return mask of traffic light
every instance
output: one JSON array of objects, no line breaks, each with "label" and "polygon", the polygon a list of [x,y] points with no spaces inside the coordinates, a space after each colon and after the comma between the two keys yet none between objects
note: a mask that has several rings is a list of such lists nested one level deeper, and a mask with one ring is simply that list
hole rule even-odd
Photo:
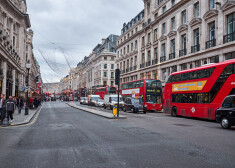
[{"label": "traffic light", "polygon": [[120,69],[116,69],[115,72],[115,85],[119,85],[120,83]]}]

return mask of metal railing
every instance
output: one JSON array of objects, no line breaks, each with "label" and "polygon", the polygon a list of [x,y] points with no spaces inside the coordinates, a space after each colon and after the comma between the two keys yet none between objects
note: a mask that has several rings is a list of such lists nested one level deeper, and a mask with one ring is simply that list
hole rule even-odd
[{"label": "metal railing", "polygon": [[224,43],[227,43],[235,40],[235,32],[231,33],[226,35],[224,35],[223,40]]},{"label": "metal railing", "polygon": [[200,51],[200,44],[196,45],[191,47],[191,53],[194,53]]},{"label": "metal railing", "polygon": [[153,59],[155,60],[152,60],[152,65],[153,65],[157,64],[158,60],[157,59]]},{"label": "metal railing", "polygon": [[151,61],[147,61],[149,62],[146,62],[146,67],[151,66]]},{"label": "metal railing", "polygon": [[206,44],[206,49],[211,48],[215,46],[216,46],[216,39],[212,39],[214,40],[207,41]]},{"label": "metal railing", "polygon": [[145,67],[145,63],[141,63],[143,64],[140,64],[140,68],[144,68]]},{"label": "metal railing", "polygon": [[183,50],[179,50],[179,56],[183,56],[187,55],[187,49],[181,49]]},{"label": "metal railing", "polygon": [[137,65],[136,67],[135,65],[133,70],[137,70]]},{"label": "metal railing", "polygon": [[162,56],[161,58],[160,56],[160,62],[165,62],[166,60],[166,56]]},{"label": "metal railing", "polygon": [[169,60],[174,59],[175,59],[175,53],[171,53],[170,55],[169,53]]}]

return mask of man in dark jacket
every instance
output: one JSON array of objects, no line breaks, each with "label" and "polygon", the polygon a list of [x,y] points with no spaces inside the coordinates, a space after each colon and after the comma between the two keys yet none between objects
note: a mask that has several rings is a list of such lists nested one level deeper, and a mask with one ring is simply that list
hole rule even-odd
[{"label": "man in dark jacket", "polygon": [[13,115],[15,108],[15,103],[13,99],[12,100],[12,96],[9,96],[9,98],[6,102],[6,106],[7,118],[9,122],[9,119],[13,120]]},{"label": "man in dark jacket", "polygon": [[3,94],[1,94],[0,105],[0,119],[2,124],[4,117],[5,119],[6,114],[5,105],[6,107],[6,102],[5,95]]},{"label": "man in dark jacket", "polygon": [[24,101],[22,95],[18,100],[18,113],[21,114],[21,111],[24,105]]}]

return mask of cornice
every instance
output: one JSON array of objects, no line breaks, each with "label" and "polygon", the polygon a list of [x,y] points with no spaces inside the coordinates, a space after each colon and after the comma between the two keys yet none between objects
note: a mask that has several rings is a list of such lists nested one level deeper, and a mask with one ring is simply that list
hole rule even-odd
[{"label": "cornice", "polygon": [[190,21],[189,25],[192,27],[202,23],[202,19],[200,18],[194,18]]},{"label": "cornice", "polygon": [[214,9],[216,10],[210,10],[205,13],[203,17],[204,20],[207,20],[213,17],[216,17],[218,14],[218,10]]}]

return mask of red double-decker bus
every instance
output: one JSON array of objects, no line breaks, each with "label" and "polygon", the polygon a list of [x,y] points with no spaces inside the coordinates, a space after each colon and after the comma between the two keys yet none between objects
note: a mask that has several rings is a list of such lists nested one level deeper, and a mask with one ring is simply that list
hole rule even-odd
[{"label": "red double-decker bus", "polygon": [[112,86],[107,86],[103,87],[99,87],[94,89],[94,93],[95,95],[99,95],[102,100],[104,100],[104,96],[107,94],[117,94],[117,90],[116,87]]},{"label": "red double-decker bus", "polygon": [[139,98],[143,101],[145,106],[146,106],[148,111],[150,110],[161,111],[162,109],[162,85],[160,80],[146,79],[140,79],[142,80],[130,81],[132,82],[122,83],[121,86],[121,94],[124,99],[127,97],[132,97]]},{"label": "red double-decker bus", "polygon": [[167,82],[165,86],[164,99],[164,111],[171,114],[173,116],[181,116],[194,117],[215,120],[215,111],[221,106],[222,102],[227,95],[235,94],[235,60],[231,60],[220,63],[206,65],[201,67],[179,72],[174,73],[169,77]]}]

